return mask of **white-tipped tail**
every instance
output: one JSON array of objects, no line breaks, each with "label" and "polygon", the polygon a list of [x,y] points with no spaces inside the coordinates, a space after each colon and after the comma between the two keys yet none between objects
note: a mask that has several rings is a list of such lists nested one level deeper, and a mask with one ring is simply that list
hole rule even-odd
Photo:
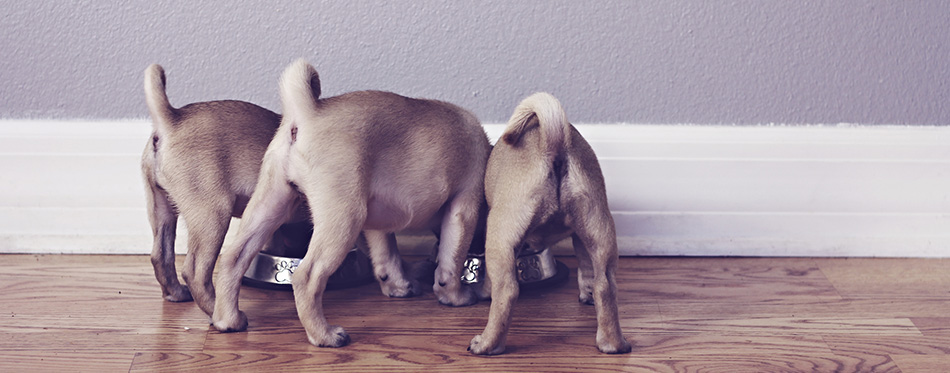
[{"label": "white-tipped tail", "polygon": [[319,77],[315,69],[305,59],[299,59],[286,68],[283,73],[280,80],[280,94],[282,102],[284,115],[293,118],[310,117],[316,112],[316,101],[319,97],[321,91]]},{"label": "white-tipped tail", "polygon": [[541,92],[532,95],[523,100],[516,108],[502,137],[505,143],[513,145],[518,142],[529,127],[532,118],[536,117],[539,124],[545,152],[548,158],[553,158],[559,154],[565,146],[566,137],[569,132],[569,123],[566,115],[559,101],[549,93]]},{"label": "white-tipped tail", "polygon": [[157,64],[153,64],[148,66],[144,73],[144,89],[146,97],[146,102],[155,127],[159,132],[167,132],[168,128],[172,123],[175,116],[175,110],[170,104],[166,95],[165,86],[166,80],[163,68]]}]

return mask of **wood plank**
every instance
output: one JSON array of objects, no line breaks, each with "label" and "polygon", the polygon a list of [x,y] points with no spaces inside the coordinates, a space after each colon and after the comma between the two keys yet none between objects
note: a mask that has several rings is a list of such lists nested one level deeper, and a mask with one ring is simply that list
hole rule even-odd
[{"label": "wood plank", "polygon": [[625,330],[633,330],[653,332],[712,332],[725,334],[760,335],[780,334],[786,335],[841,333],[862,335],[894,335],[917,336],[923,335],[910,319],[892,318],[828,317],[779,317],[733,318],[724,316],[717,318],[663,318],[659,319],[641,318],[621,319],[621,327]]},{"label": "wood plank", "polygon": [[950,355],[891,355],[892,359],[896,362],[897,366],[905,373],[945,373],[950,371]]},{"label": "wood plank", "polygon": [[0,348],[0,370],[8,372],[110,372],[127,371],[131,367],[135,353],[124,351],[61,351],[41,349],[8,351]]},{"label": "wood plank", "polygon": [[844,356],[849,356],[862,359],[862,363],[857,366],[858,371],[868,371],[879,370],[883,367],[891,367],[897,365],[894,355],[915,356],[922,357],[940,355],[946,356],[950,349],[950,337],[911,336],[893,335],[884,336],[844,335],[836,334],[823,337],[835,355]]},{"label": "wood plank", "polygon": [[822,337],[831,350],[836,353],[862,353],[880,355],[950,355],[950,336],[913,336],[891,335],[884,338],[880,336],[833,334],[827,334]]},{"label": "wood plank", "polygon": [[814,259],[822,272],[843,297],[873,297],[886,296],[890,298],[929,298],[950,299],[950,263],[950,259],[904,259],[882,258],[841,258],[837,259]]},{"label": "wood plank", "polygon": [[617,282],[623,284],[618,296],[622,299],[647,299],[661,302],[683,300],[744,303],[768,302],[782,299],[791,300],[840,299],[839,295],[812,260],[798,259],[778,260],[771,258],[683,258],[676,260],[657,258],[630,258],[623,261],[618,270]]},{"label": "wood plank", "polygon": [[950,336],[950,317],[940,316],[942,317],[916,317],[911,319],[921,332],[926,335],[939,336]]},{"label": "wood plank", "polygon": [[117,351],[124,352],[140,350],[151,350],[162,351],[200,349],[205,341],[205,330],[198,329],[194,332],[171,330],[156,331],[148,330],[110,330],[102,329],[56,330],[51,329],[46,333],[16,333],[6,334],[4,343],[0,346],[0,350],[7,351],[31,351],[35,350],[58,351],[73,351],[104,352]]},{"label": "wood plank", "polygon": [[[723,302],[713,301],[701,301],[681,300],[656,302],[661,314],[670,317],[716,317],[722,315],[731,315],[735,317],[799,317],[806,315],[813,317],[838,317],[846,315],[874,318],[932,318],[945,316],[950,308],[950,299],[930,298],[904,298],[883,300],[879,298],[861,298],[835,299],[780,299],[743,303],[728,301]],[[630,305],[620,303],[621,311]]]}]

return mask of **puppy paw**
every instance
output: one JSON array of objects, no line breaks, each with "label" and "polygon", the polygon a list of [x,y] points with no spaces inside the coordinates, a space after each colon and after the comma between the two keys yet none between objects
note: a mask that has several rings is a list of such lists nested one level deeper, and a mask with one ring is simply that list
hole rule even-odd
[{"label": "puppy paw", "polygon": [[386,281],[381,281],[380,286],[383,294],[390,297],[397,298],[404,298],[422,295],[422,287],[418,282],[409,280],[395,280],[391,277]]},{"label": "puppy paw", "polygon": [[605,342],[598,342],[598,348],[602,353],[611,354],[623,354],[631,352],[632,346],[627,342],[625,338],[621,337],[619,341]]},{"label": "puppy paw", "polygon": [[487,341],[483,342],[481,335],[476,335],[471,341],[469,346],[468,351],[475,355],[495,355],[500,354],[504,352],[505,346],[503,345],[492,347]]},{"label": "puppy paw", "polygon": [[186,302],[194,300],[191,293],[187,287],[182,285],[166,288],[166,294],[164,297],[165,300],[172,302]]},{"label": "puppy paw", "polygon": [[594,305],[594,300],[593,293],[591,292],[586,292],[582,291],[580,294],[579,301],[581,303],[589,305]]},{"label": "puppy paw", "polygon": [[223,318],[220,319],[212,316],[212,324],[218,331],[227,333],[228,332],[237,332],[246,330],[248,325],[248,319],[243,311],[238,311],[235,317]]},{"label": "puppy paw", "polygon": [[440,304],[455,307],[468,306],[477,303],[478,300],[474,290],[470,287],[461,285],[457,291],[452,291],[448,289],[440,283],[433,284],[433,290]]},{"label": "puppy paw", "polygon": [[345,346],[350,343],[350,337],[341,326],[330,326],[326,331],[317,336],[310,336],[308,332],[308,339],[310,343],[318,347],[333,347],[333,348]]}]

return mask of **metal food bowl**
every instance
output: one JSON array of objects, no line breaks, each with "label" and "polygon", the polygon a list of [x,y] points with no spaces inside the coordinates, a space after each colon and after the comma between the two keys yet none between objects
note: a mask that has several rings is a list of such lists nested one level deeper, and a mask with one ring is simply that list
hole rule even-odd
[{"label": "metal food bowl", "polygon": [[[265,289],[292,290],[291,277],[301,260],[300,258],[284,257],[273,255],[261,251],[253,260],[245,274],[242,282],[246,285]],[[348,253],[340,267],[329,277],[326,288],[330,290],[348,288],[362,285],[373,281],[373,271],[369,258],[359,250],[354,249]]]},{"label": "metal food bowl", "polygon": [[[244,275],[243,283],[250,286],[269,289],[292,290],[291,279],[305,253],[313,230],[307,222],[283,225],[275,234],[269,246],[254,258]],[[565,282],[569,275],[568,267],[555,259],[550,249],[546,248],[539,250],[523,247],[516,261],[517,276],[521,289],[542,288]],[[369,251],[364,239],[360,239],[353,250],[349,252],[340,266],[328,279],[327,289],[340,289],[358,286],[374,281],[374,274],[371,262],[364,252]],[[487,275],[485,271],[484,241],[474,241],[471,250],[462,270],[461,280],[464,284],[475,285],[485,282]],[[435,263],[425,260],[431,267],[414,275],[420,280],[431,284],[434,280]],[[270,252],[282,253],[278,255]]]},{"label": "metal food bowl", "polygon": [[[569,270],[566,265],[555,259],[550,249],[546,248],[540,251],[524,253],[516,259],[517,278],[521,289],[531,289],[548,287],[567,281]],[[477,284],[485,281],[485,258],[483,253],[470,254],[464,265],[462,276],[462,282],[466,284]]]}]

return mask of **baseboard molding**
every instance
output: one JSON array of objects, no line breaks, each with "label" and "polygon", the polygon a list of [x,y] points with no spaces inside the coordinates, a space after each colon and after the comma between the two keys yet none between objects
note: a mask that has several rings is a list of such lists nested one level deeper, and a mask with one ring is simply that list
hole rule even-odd
[{"label": "baseboard molding", "polygon": [[[780,126],[741,127],[669,125],[577,125],[598,154],[607,180],[609,199],[618,229],[618,242],[624,255],[844,256],[950,257],[950,145],[950,127]],[[151,245],[139,165],[140,153],[151,131],[149,121],[0,121],[0,253],[148,253]],[[432,246],[431,238],[403,234],[399,242],[409,252],[422,253]],[[502,125],[485,125],[491,138],[498,138]],[[184,228],[178,242],[179,252],[185,252]],[[567,243],[561,243],[556,251],[568,254]]]}]

